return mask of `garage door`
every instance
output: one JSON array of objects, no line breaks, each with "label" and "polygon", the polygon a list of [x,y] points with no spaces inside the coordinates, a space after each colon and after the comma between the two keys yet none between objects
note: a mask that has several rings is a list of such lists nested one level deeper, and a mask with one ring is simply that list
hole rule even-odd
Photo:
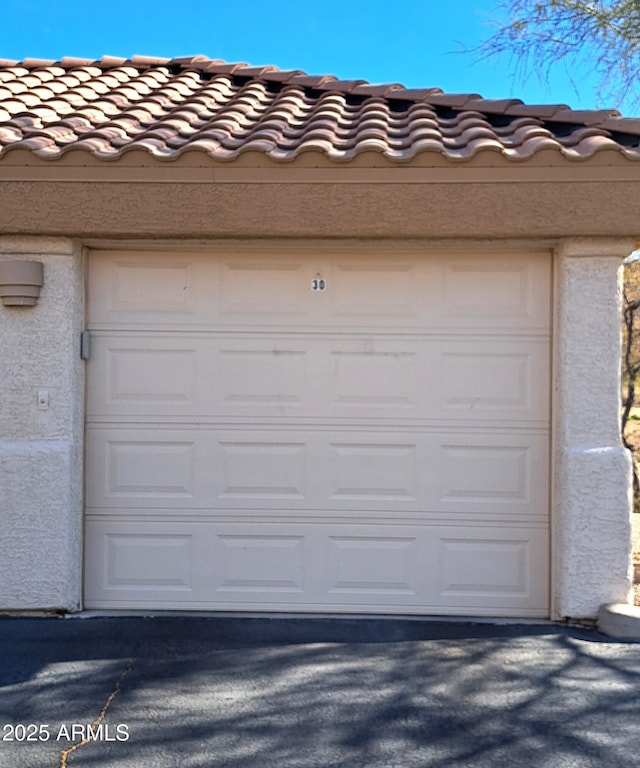
[{"label": "garage door", "polygon": [[85,604],[87,608],[130,608],[543,616],[548,614],[549,259],[547,254],[428,253],[395,249],[384,252],[279,248],[214,252],[92,251],[89,261],[88,321],[93,347],[87,369]]}]

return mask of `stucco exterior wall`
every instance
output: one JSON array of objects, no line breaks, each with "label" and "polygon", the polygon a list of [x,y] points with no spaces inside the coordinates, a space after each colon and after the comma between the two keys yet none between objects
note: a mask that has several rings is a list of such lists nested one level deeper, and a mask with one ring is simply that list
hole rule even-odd
[{"label": "stucco exterior wall", "polygon": [[[54,609],[75,610],[80,606],[82,559],[83,364],[79,357],[78,340],[83,321],[83,287],[82,256],[79,244],[67,239],[0,236],[0,259],[38,260],[44,263],[44,283],[38,305],[32,308],[13,308],[0,306],[0,358],[2,365],[0,388],[0,500],[4,530],[0,542],[0,609]],[[38,408],[39,391],[48,393],[48,409]]]},{"label": "stucco exterior wall", "polygon": [[[581,186],[580,206],[576,206],[576,185],[569,182],[500,184],[489,181],[461,183],[406,183],[389,173],[390,181],[356,184],[307,180],[296,183],[163,183],[103,183],[94,178],[86,182],[16,182],[9,180],[0,183],[0,231],[6,221],[12,232],[55,234],[77,237],[112,238],[116,221],[118,237],[142,238],[279,237],[396,237],[489,238],[557,237],[571,235],[612,235],[621,231],[632,231],[637,225],[637,210],[627,203],[637,192],[637,184],[590,182]],[[605,208],[599,203],[606,198],[611,205]]]},{"label": "stucco exterior wall", "polygon": [[626,602],[631,598],[632,576],[630,555],[631,495],[631,455],[622,445],[620,433],[621,262],[635,248],[632,240],[573,239],[563,243],[556,249],[555,288],[553,449],[553,505],[554,617],[594,617],[600,605],[612,602]]},{"label": "stucco exterior wall", "polygon": [[[82,526],[84,365],[79,356],[79,336],[84,320],[83,256],[81,242],[69,238],[0,236],[0,259],[35,259],[44,262],[44,284],[38,305],[33,308],[0,308],[2,375],[0,379],[0,504],[5,533],[0,539],[0,609],[48,609],[79,610],[82,598]],[[555,250],[552,487],[553,565],[552,617],[595,617],[600,604],[627,601],[631,594],[630,535],[630,456],[621,444],[619,426],[620,297],[620,262],[635,246],[631,239],[566,239]],[[38,409],[38,391],[49,392],[49,409]]]}]

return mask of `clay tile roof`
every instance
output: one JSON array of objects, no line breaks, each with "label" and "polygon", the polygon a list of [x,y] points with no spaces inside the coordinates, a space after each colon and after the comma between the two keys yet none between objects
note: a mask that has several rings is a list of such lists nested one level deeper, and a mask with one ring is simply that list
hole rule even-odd
[{"label": "clay tile roof", "polygon": [[431,95],[427,94],[424,98],[428,98],[430,104],[457,110],[461,110],[465,108],[466,104],[470,101],[475,101],[482,98],[477,94],[450,94],[444,93],[439,89],[434,89]]},{"label": "clay tile roof", "polygon": [[355,95],[381,97],[393,97],[394,92],[405,89],[401,84],[375,84],[363,83],[352,88],[351,93]]},{"label": "clay tile roof", "polygon": [[623,133],[628,132],[638,135],[640,135],[640,118],[624,118],[617,115],[606,118],[602,123],[602,127],[606,130]]},{"label": "clay tile roof", "polygon": [[205,71],[215,74],[228,74],[233,75],[235,72],[244,68],[249,68],[249,65],[245,63],[228,63],[215,61],[211,64],[213,66],[207,67]]},{"label": "clay tile roof", "polygon": [[310,76],[305,73],[301,73],[293,76],[289,81],[290,83],[304,87],[312,88],[316,88],[320,85],[327,82],[336,82],[337,78],[331,75],[317,76]]},{"label": "clay tile roof", "polygon": [[396,163],[407,162],[424,153],[435,153],[451,161],[467,161],[482,152],[498,153],[508,160],[524,161],[546,150],[572,160],[583,161],[604,150],[614,151],[629,159],[640,159],[640,119],[624,118],[614,110],[575,111],[563,104],[527,105],[516,99],[488,100],[477,94],[444,93],[440,88],[406,88],[400,84],[370,84],[362,80],[343,81],[331,75],[309,75],[301,71],[227,62],[200,56],[168,58],[135,55],[129,59],[107,56],[99,60],[66,57],[58,61],[31,58],[20,61],[0,59],[0,162],[17,148],[52,161],[77,148],[100,159],[115,160],[132,150],[141,150],[168,162],[189,151],[202,152],[219,161],[232,161],[245,151],[261,152],[275,161],[290,161],[303,152],[320,152],[334,162],[347,162],[363,151],[375,152]]},{"label": "clay tile roof", "polygon": [[319,83],[317,87],[320,90],[326,90],[337,91],[345,93],[349,93],[356,87],[367,84],[365,80],[357,80],[345,81],[334,79],[326,79]]},{"label": "clay tile roof", "polygon": [[553,119],[567,123],[581,123],[587,125],[600,125],[610,117],[620,116],[616,110],[592,110],[576,111],[569,109],[558,110],[553,116]]},{"label": "clay tile roof", "polygon": [[34,58],[29,58],[31,59],[26,59],[22,62],[19,63],[19,65],[27,69],[33,69],[41,67],[48,67],[56,63],[52,60],[40,59]]},{"label": "clay tile roof", "polygon": [[241,77],[251,79],[261,79],[266,74],[272,72],[277,71],[277,68],[272,66],[254,67],[245,66],[235,70],[234,74]]},{"label": "clay tile roof", "polygon": [[549,119],[559,112],[568,110],[569,106],[562,104],[532,105],[526,105],[519,101],[505,109],[505,115],[522,116],[526,116],[536,118],[543,120]]},{"label": "clay tile roof", "polygon": [[146,67],[163,66],[170,62],[168,58],[144,56],[140,55],[134,55],[130,61],[131,64],[135,67]]},{"label": "clay tile roof", "polygon": [[[438,100],[444,95],[439,88],[407,89],[402,86],[389,94],[388,93],[388,98],[408,101],[423,101],[428,99],[430,104],[438,104]],[[446,104],[448,107],[448,102]]]},{"label": "clay tile roof", "polygon": [[304,76],[304,72],[300,70],[282,70],[274,69],[274,70],[266,72],[262,75],[262,79],[268,82],[275,82],[284,83],[289,81],[294,77]]}]

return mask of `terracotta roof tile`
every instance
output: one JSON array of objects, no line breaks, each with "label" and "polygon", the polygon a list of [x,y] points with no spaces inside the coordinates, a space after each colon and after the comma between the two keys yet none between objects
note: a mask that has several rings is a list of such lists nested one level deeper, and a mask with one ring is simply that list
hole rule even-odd
[{"label": "terracotta roof tile", "polygon": [[433,94],[426,93],[424,98],[428,100],[431,105],[445,107],[456,110],[461,110],[465,108],[466,104],[470,101],[481,99],[480,95],[474,94],[450,94],[444,93],[439,89],[433,89]]},{"label": "terracotta roof tile", "polygon": [[241,69],[250,67],[245,63],[225,63],[217,62],[210,67],[212,68],[208,68],[204,71],[212,72],[216,74],[227,74],[232,75]]},{"label": "terracotta roof tile", "polygon": [[328,75],[322,76],[310,76],[304,73],[298,75],[294,75],[288,82],[295,85],[305,88],[316,88],[326,82],[336,82],[336,77]]},{"label": "terracotta roof tile", "polygon": [[367,82],[363,80],[354,80],[346,81],[329,78],[325,79],[316,86],[319,90],[329,90],[344,93],[351,93],[354,88],[367,84]]},{"label": "terracotta roof tile", "polygon": [[142,55],[134,55],[130,61],[133,66],[137,68],[144,67],[152,67],[167,65],[171,60],[167,58]]},{"label": "terracotta roof tile", "polygon": [[33,69],[51,66],[56,63],[52,60],[47,59],[31,58],[27,58],[18,64],[28,70]]},{"label": "terracotta roof tile", "polygon": [[[8,124],[4,125],[0,124],[0,144],[6,145],[13,144],[21,140],[22,136],[22,131],[16,126]],[[4,116],[9,114],[0,110],[0,120],[5,123],[5,118]]]},{"label": "terracotta roof tile", "polygon": [[510,160],[523,161],[544,150],[552,150],[571,160],[584,160],[603,150],[614,150],[631,159],[640,159],[640,119],[626,119],[613,110],[573,111],[563,104],[527,105],[516,99],[488,100],[477,94],[449,94],[437,88],[408,89],[400,84],[370,84],[362,80],[342,81],[331,75],[312,76],[298,70],[284,70],[192,56],[173,59],[143,56],[126,59],[106,56],[99,60],[65,58],[58,62],[31,58],[23,61],[0,60],[0,161],[14,149],[26,149],[41,157],[53,160],[76,148],[102,159],[114,160],[133,150],[143,150],[162,160],[172,160],[186,152],[197,151],[228,162],[245,152],[260,152],[277,161],[290,161],[303,152],[319,152],[336,162],[347,162],[363,151],[374,151],[394,162],[408,162],[422,153],[438,153],[453,162],[465,162],[482,152],[495,152]]},{"label": "terracotta roof tile", "polygon": [[565,109],[556,111],[551,119],[568,123],[582,123],[588,125],[598,125],[611,117],[620,116],[616,110],[606,110],[576,111],[569,109]]},{"label": "terracotta roof tile", "polygon": [[100,61],[100,67],[103,69],[116,67],[126,63],[127,59],[119,57],[105,56]]},{"label": "terracotta roof tile", "polygon": [[550,118],[559,111],[566,110],[570,108],[563,104],[537,105],[526,105],[521,102],[517,102],[505,110],[505,115],[538,118],[542,120]]},{"label": "terracotta roof tile", "polygon": [[385,97],[392,97],[394,93],[400,90],[405,90],[401,84],[376,84],[362,83],[352,88],[351,93],[355,95],[367,96],[384,98]]},{"label": "terracotta roof tile", "polygon": [[284,83],[289,82],[292,78],[297,77],[304,76],[305,73],[300,70],[279,70],[275,69],[264,73],[261,78],[267,82],[271,82]]},{"label": "terracotta roof tile", "polygon": [[638,135],[640,135],[640,118],[625,118],[618,116],[612,116],[602,121],[602,128],[614,132],[620,131],[621,133],[628,132]]},{"label": "terracotta roof tile", "polygon": [[413,101],[418,102],[440,96],[443,92],[437,88],[407,89],[401,86],[401,87],[388,94],[387,98],[408,101]]}]

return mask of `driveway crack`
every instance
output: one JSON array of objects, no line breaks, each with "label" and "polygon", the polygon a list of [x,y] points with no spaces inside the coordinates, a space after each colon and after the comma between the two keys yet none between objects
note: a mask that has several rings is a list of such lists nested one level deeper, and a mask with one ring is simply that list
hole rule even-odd
[{"label": "driveway crack", "polygon": [[59,768],[67,768],[67,760],[70,755],[77,750],[93,741],[93,735],[95,731],[104,719],[108,709],[114,699],[118,694],[125,678],[131,670],[134,659],[129,659],[125,667],[103,705],[98,715],[88,728],[89,735],[80,741],[61,751]]}]

